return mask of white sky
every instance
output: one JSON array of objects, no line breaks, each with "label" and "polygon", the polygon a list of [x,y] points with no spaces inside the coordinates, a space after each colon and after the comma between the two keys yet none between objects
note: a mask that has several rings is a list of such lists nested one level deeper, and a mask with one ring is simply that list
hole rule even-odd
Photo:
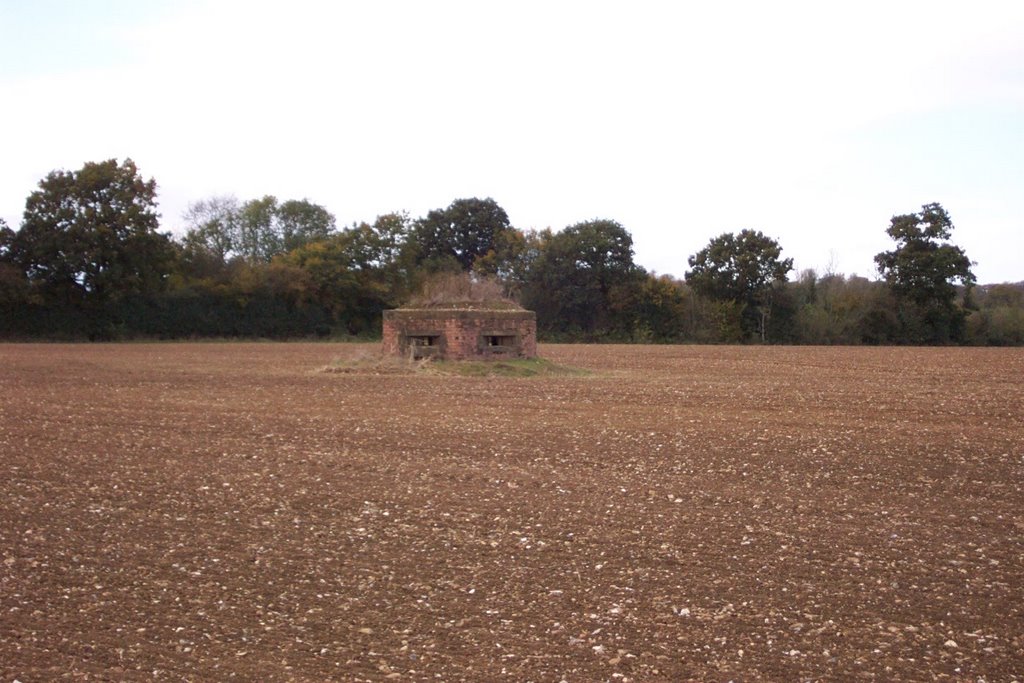
[{"label": "white sky", "polygon": [[967,251],[981,283],[1024,280],[1024,1],[747,2],[387,1],[334,2],[0,0],[0,215],[17,228],[26,198],[51,169],[78,169],[86,161],[131,157],[159,185],[163,227],[179,233],[187,203],[216,194],[311,199],[332,211],[342,226],[401,209],[417,217],[462,197],[494,197],[518,228],[559,228],[594,217],[618,220],[632,233],[639,265],[682,277],[688,257],[720,233],[753,227],[777,239],[798,267],[875,277],[872,256],[893,246],[884,232],[891,216],[940,201],[957,224],[953,240]]}]

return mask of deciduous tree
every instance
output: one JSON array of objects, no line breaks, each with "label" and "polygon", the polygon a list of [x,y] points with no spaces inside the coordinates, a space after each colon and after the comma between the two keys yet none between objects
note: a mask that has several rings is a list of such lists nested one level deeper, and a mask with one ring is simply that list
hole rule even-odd
[{"label": "deciduous tree", "polygon": [[20,267],[13,262],[11,249],[17,234],[9,228],[4,220],[0,218],[0,309],[12,310],[28,303],[30,289],[28,280]]},{"label": "deciduous tree", "polygon": [[283,252],[287,252],[310,243],[326,239],[334,233],[336,224],[335,217],[323,207],[306,199],[285,201],[277,207],[276,217],[280,231]]},{"label": "deciduous tree", "polygon": [[715,301],[739,305],[743,331],[748,335],[757,334],[765,341],[768,320],[771,311],[772,291],[775,284],[784,280],[792,268],[792,259],[780,259],[782,247],[777,242],[758,231],[744,230],[737,235],[725,233],[711,240],[709,245],[688,259],[690,268],[685,275],[687,283],[699,294]]},{"label": "deciduous tree", "polygon": [[188,227],[182,243],[187,250],[201,252],[206,256],[224,262],[234,253],[237,230],[237,221],[240,205],[236,197],[224,195],[211,197],[190,203],[183,217]]},{"label": "deciduous tree", "polygon": [[958,283],[970,289],[975,282],[970,260],[961,248],[949,242],[954,227],[950,216],[939,203],[923,205],[921,212],[894,216],[886,232],[896,243],[895,249],[877,254],[874,261],[899,304],[899,314],[906,340],[916,343],[940,343],[963,340],[965,313],[956,303]]},{"label": "deciduous tree", "polygon": [[418,260],[432,270],[443,270],[447,263],[466,271],[472,270],[477,259],[483,258],[498,248],[503,233],[511,229],[509,219],[505,211],[491,198],[481,199],[456,199],[447,208],[430,211],[426,217],[418,221],[413,231],[413,240],[418,252]]},{"label": "deciduous tree", "polygon": [[299,268],[308,275],[314,289],[314,299],[353,333],[366,332],[384,308],[398,304],[396,293],[405,293],[406,279],[402,264],[396,260],[401,258],[400,234],[407,221],[403,214],[389,214],[377,218],[373,225],[362,223],[333,235],[326,239],[308,243],[293,250],[275,261]]},{"label": "deciduous tree", "polygon": [[162,288],[172,268],[174,253],[168,236],[158,232],[158,215],[156,211],[156,183],[153,179],[143,180],[131,158],[121,163],[112,159],[104,162],[89,162],[76,172],[54,171],[39,183],[39,189],[28,196],[21,229],[8,241],[9,260],[20,267],[30,282],[49,300],[64,303],[109,301],[128,294],[153,292]]},{"label": "deciduous tree", "polygon": [[184,216],[189,228],[182,242],[187,255],[199,261],[214,259],[224,263],[233,257],[240,256],[250,263],[267,263],[276,256],[313,242],[326,239],[335,232],[335,217],[323,207],[308,200],[289,200],[279,204],[275,196],[267,195],[241,203],[232,196],[216,196],[191,203]]},{"label": "deciduous tree", "polygon": [[628,335],[632,330],[632,316],[629,308],[636,300],[645,272],[633,263],[632,237],[622,225],[612,220],[594,220],[576,224],[550,236],[541,246],[541,251],[532,268],[528,284],[524,290],[524,304],[537,312],[539,325],[551,331],[565,333],[581,333],[585,336]]}]

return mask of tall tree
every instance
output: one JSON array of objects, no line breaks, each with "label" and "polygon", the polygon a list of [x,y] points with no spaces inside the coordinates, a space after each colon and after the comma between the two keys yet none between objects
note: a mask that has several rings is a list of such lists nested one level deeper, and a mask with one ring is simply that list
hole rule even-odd
[{"label": "tall tree", "polygon": [[234,252],[238,229],[237,225],[240,205],[236,197],[226,195],[211,197],[190,203],[183,217],[188,227],[183,243],[186,250],[201,253],[207,257],[225,263]]},{"label": "tall tree", "polygon": [[686,282],[699,294],[710,299],[737,307],[741,316],[741,327],[746,335],[757,335],[765,341],[768,321],[770,316],[773,288],[776,283],[783,282],[793,266],[792,259],[780,259],[782,247],[776,241],[759,232],[747,229],[738,234],[726,233],[712,239],[707,247],[688,258],[690,269],[685,274]]},{"label": "tall tree", "polygon": [[666,342],[682,340],[686,325],[686,320],[688,291],[685,284],[667,275],[658,276],[650,272],[644,277],[639,297],[638,304],[635,308],[634,340]]},{"label": "tall tree", "polygon": [[550,228],[543,231],[529,230],[522,231],[514,228],[501,232],[496,240],[495,246],[486,256],[480,257],[474,262],[473,272],[485,278],[492,278],[499,282],[509,297],[518,298],[527,284],[533,267],[542,252],[543,246],[551,237]]},{"label": "tall tree", "polygon": [[28,196],[21,229],[8,241],[9,260],[20,267],[34,287],[38,288],[47,300],[65,303],[86,301],[105,302],[132,293],[146,293],[162,289],[172,268],[174,253],[169,237],[158,232],[155,179],[143,180],[131,158],[121,163],[113,159],[103,162],[88,162],[79,171],[52,171],[39,184],[39,189]]},{"label": "tall tree", "polygon": [[976,282],[969,259],[963,250],[949,242],[954,227],[950,216],[939,203],[924,204],[920,212],[894,216],[886,232],[896,243],[896,249],[876,254],[875,263],[888,284],[899,305],[899,314],[907,340],[916,343],[940,343],[963,340],[965,313],[956,303],[958,282],[969,290]]},{"label": "tall tree", "polygon": [[430,211],[426,217],[418,221],[413,232],[413,240],[418,251],[418,260],[432,269],[445,269],[446,263],[466,271],[472,270],[477,259],[484,258],[499,247],[503,233],[511,229],[510,221],[505,211],[491,198],[481,199],[456,199],[447,208]]},{"label": "tall tree", "polygon": [[[308,243],[274,260],[274,264],[286,264],[297,268],[306,274],[312,284],[314,300],[331,313],[335,320],[342,323],[353,333],[365,331],[387,306],[398,304],[391,298],[394,287],[401,287],[395,272],[386,260],[390,248],[375,227],[364,223],[334,234],[325,240]],[[377,219],[377,226],[389,225],[390,217],[382,217]]]},{"label": "tall tree", "polygon": [[397,303],[411,291],[415,269],[415,252],[409,248],[408,240],[412,223],[408,215],[402,211],[378,216],[372,225],[364,222],[355,225],[350,229],[342,232],[348,233],[349,250],[358,266],[365,271],[373,271],[377,280],[385,283],[389,298]]},{"label": "tall tree", "polygon": [[0,217],[0,309],[13,309],[28,302],[29,291],[29,283],[23,271],[17,264],[13,262],[11,249],[16,238],[16,233],[9,228],[4,220]]},{"label": "tall tree", "polygon": [[539,325],[548,331],[572,334],[581,333],[587,337],[630,334],[632,322],[630,307],[635,302],[644,272],[633,261],[632,238],[622,225],[612,220],[593,220],[576,224],[548,237],[540,248],[540,254],[534,262],[523,295],[525,305],[537,312]]},{"label": "tall tree", "polygon": [[316,241],[327,239],[335,232],[335,217],[323,207],[306,199],[280,202],[272,195],[240,203],[232,196],[216,196],[192,203],[183,216],[190,227],[183,240],[187,258],[200,261],[208,259],[218,260],[223,263],[233,257],[240,256],[250,263],[267,263],[275,256]]},{"label": "tall tree", "polygon": [[334,233],[336,224],[335,217],[323,207],[306,199],[285,201],[277,207],[277,222],[280,229],[283,252],[287,252],[310,243],[326,239]]},{"label": "tall tree", "polygon": [[266,194],[263,198],[246,201],[241,207],[238,216],[238,230],[235,245],[239,253],[250,263],[268,262],[276,255],[284,252],[282,235],[277,220],[278,203],[276,197]]}]

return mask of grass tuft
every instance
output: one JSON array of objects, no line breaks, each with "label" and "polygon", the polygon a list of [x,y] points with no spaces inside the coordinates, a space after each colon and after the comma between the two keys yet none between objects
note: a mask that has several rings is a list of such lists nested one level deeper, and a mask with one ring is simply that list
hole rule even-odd
[{"label": "grass tuft", "polygon": [[320,369],[320,372],[332,374],[358,374],[401,375],[416,374],[422,371],[425,365],[429,363],[430,359],[413,360],[407,357],[392,356],[379,353],[361,352],[351,357],[335,359],[331,364]]},{"label": "grass tuft", "polygon": [[332,364],[321,368],[322,373],[337,374],[413,375],[417,374],[468,377],[489,377],[522,378],[545,376],[584,376],[592,374],[585,370],[557,364],[542,358],[500,360],[494,361],[447,361],[427,359],[413,360],[402,357],[362,353],[353,357],[336,359]]},{"label": "grass tuft", "polygon": [[424,367],[425,372],[436,374],[470,377],[525,377],[548,376],[581,376],[590,374],[584,370],[556,364],[543,358],[532,358],[530,359],[516,359],[492,361],[435,361]]}]

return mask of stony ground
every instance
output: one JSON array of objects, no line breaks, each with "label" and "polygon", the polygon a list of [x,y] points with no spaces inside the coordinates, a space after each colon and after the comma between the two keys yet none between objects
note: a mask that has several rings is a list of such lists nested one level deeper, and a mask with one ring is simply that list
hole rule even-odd
[{"label": "stony ground", "polygon": [[621,681],[855,679],[1009,681],[1024,677],[1024,350],[545,346],[540,353],[556,362],[592,369],[593,375],[517,379],[322,373],[319,368],[360,349],[326,344],[0,345],[0,681],[290,680]]}]

